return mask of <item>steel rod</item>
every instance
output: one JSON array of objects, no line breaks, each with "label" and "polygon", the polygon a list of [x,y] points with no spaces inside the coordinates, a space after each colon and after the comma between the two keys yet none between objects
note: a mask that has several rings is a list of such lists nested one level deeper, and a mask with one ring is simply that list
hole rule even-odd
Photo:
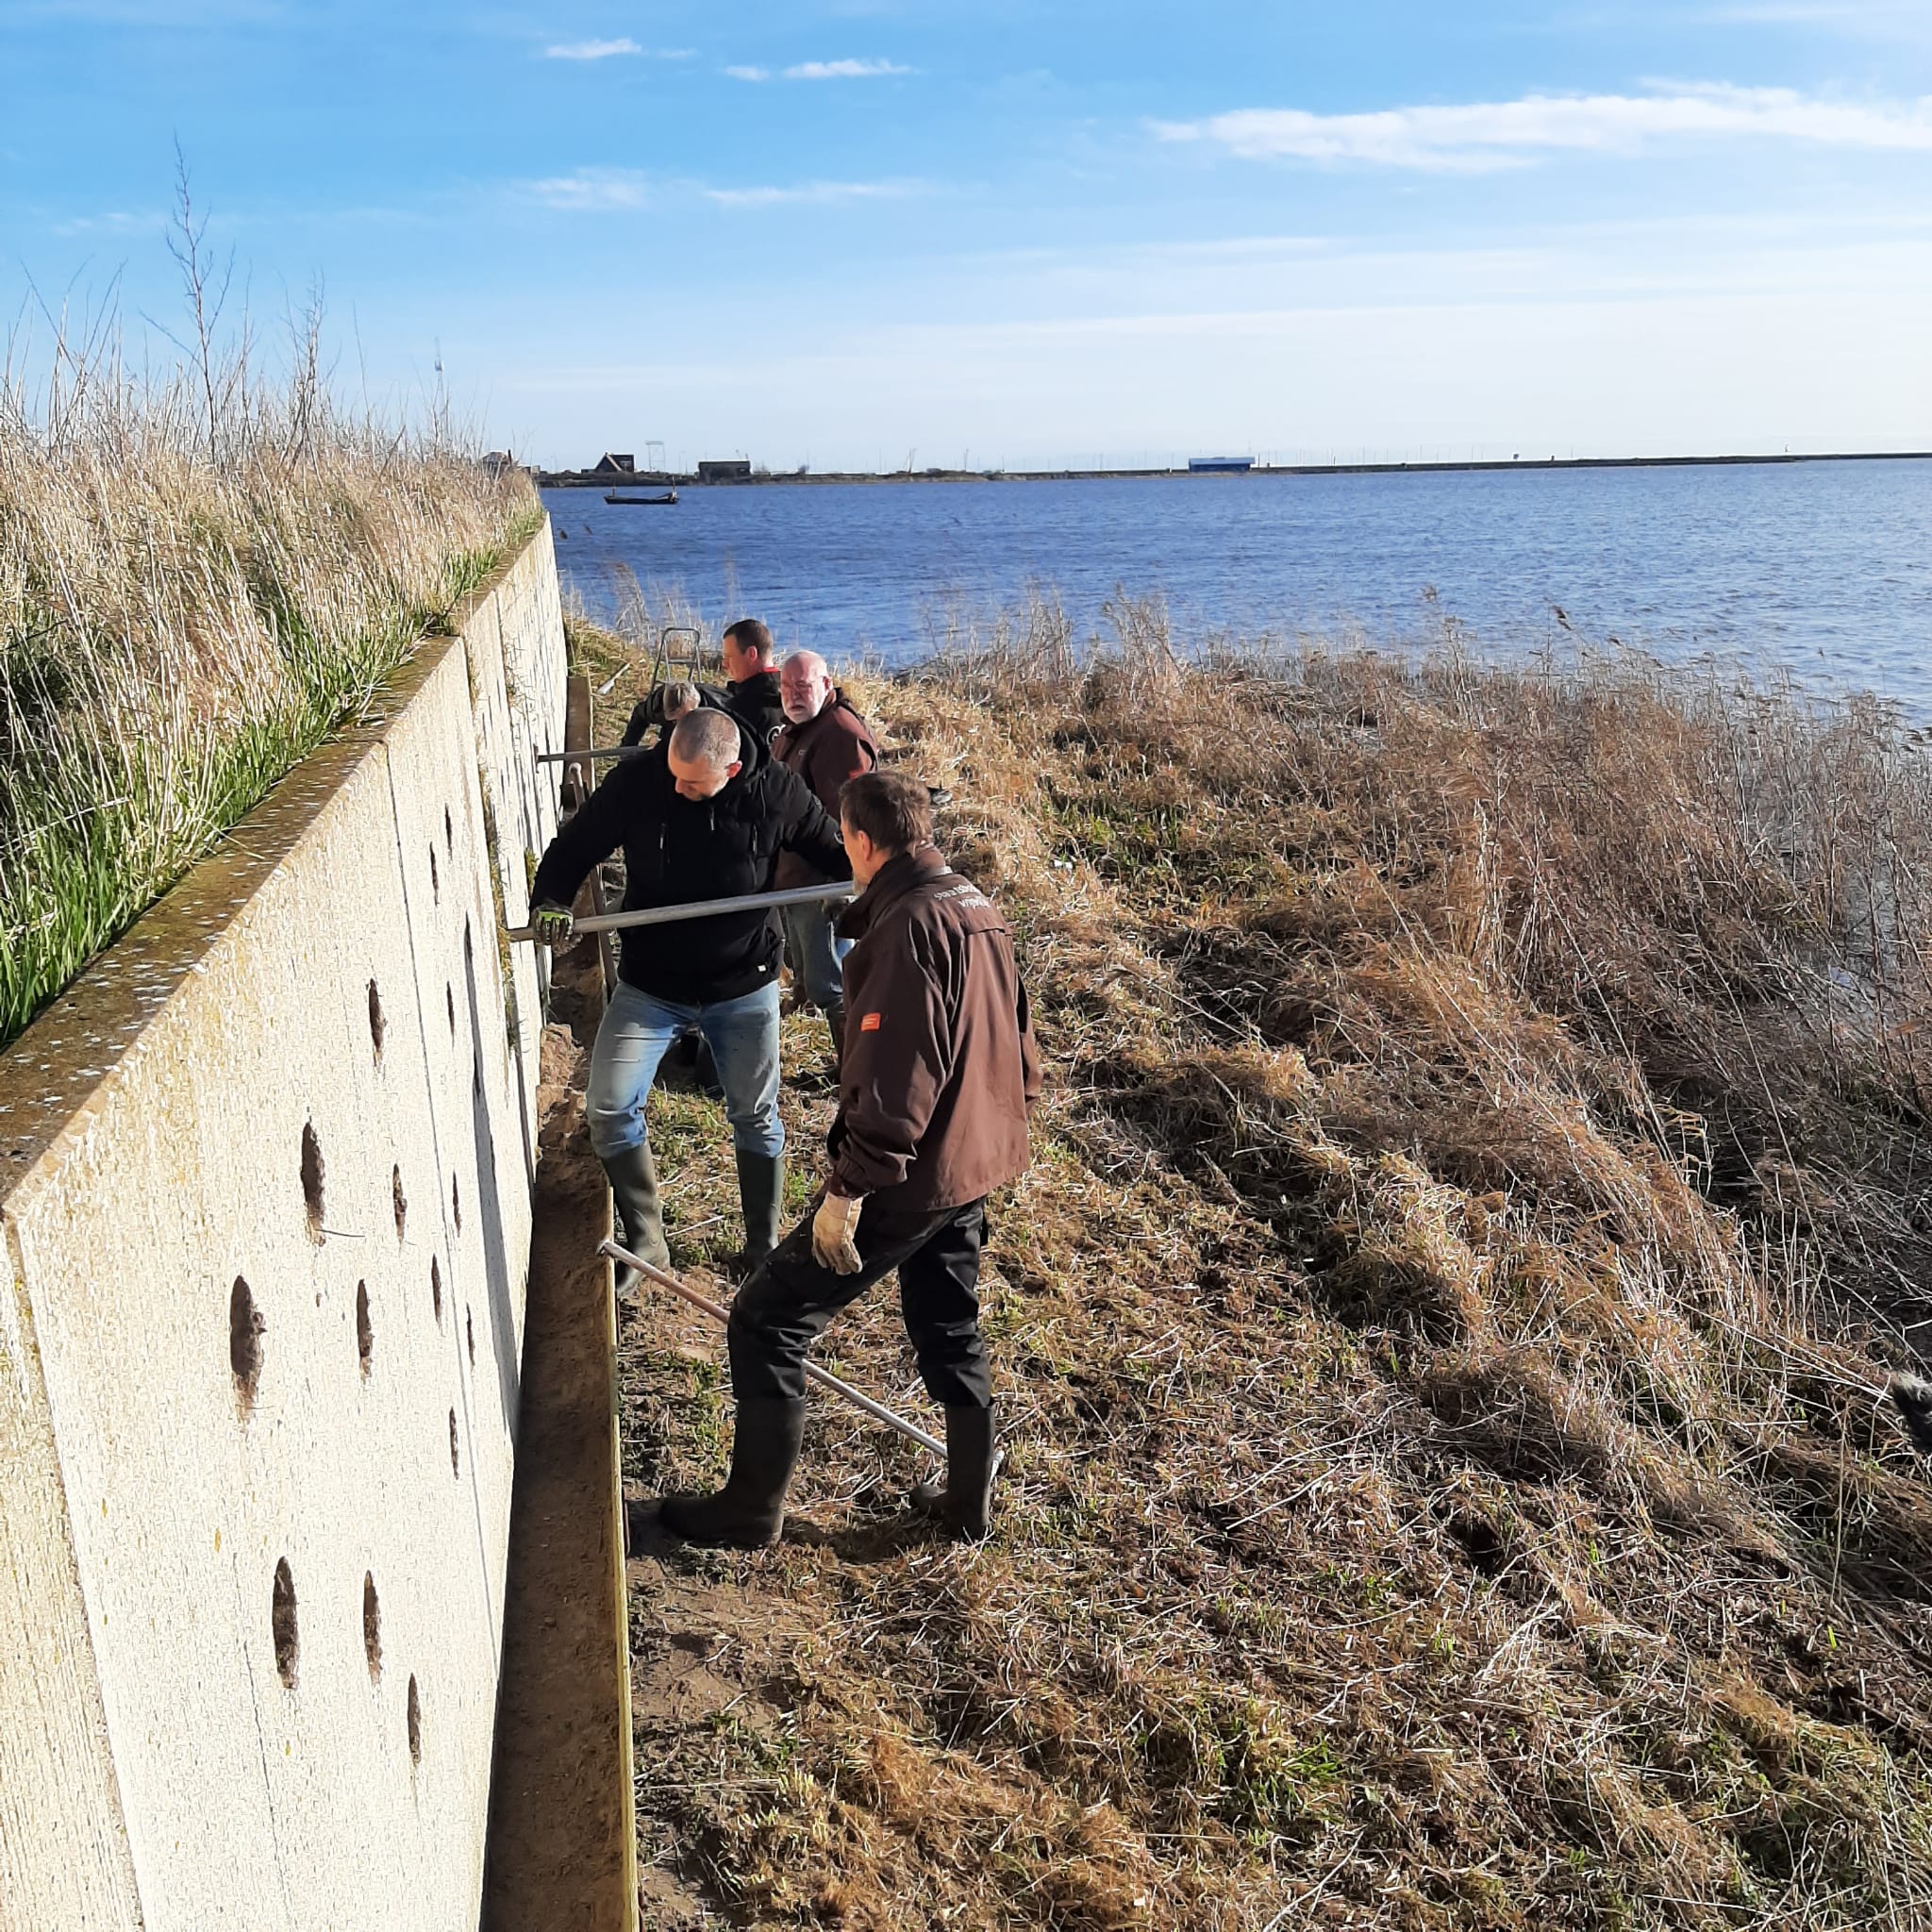
[{"label": "steel rod", "polygon": [[[593,914],[573,921],[573,938],[576,933],[622,930],[748,910],[830,902],[851,896],[856,889],[849,880],[829,885],[797,888],[735,897],[604,914]],[[507,928],[506,936],[512,941],[533,941],[536,936],[533,926]]]},{"label": "steel rod", "polygon": [[[808,1379],[833,1393],[943,1459],[946,1452],[943,1442],[831,1373],[807,1361],[804,1371]],[[611,1240],[601,1242],[597,1252],[627,1265],[724,1324],[729,1323],[728,1309],[674,1276],[644,1262]]]},{"label": "steel rod", "polygon": [[587,750],[540,753],[536,755],[536,762],[542,764],[588,763],[599,759],[621,758],[647,749],[643,744],[591,748]]}]

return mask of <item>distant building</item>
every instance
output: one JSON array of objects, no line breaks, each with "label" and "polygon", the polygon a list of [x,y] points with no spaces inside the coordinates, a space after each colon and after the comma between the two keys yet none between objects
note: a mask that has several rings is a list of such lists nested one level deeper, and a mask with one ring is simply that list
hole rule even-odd
[{"label": "distant building", "polygon": [[747,458],[731,459],[700,459],[697,468],[698,480],[702,483],[750,481],[753,473],[752,462]]},{"label": "distant building", "polygon": [[1245,473],[1253,468],[1255,459],[1251,457],[1214,457],[1190,458],[1188,466],[1191,473]]},{"label": "distant building", "polygon": [[506,451],[491,451],[481,458],[480,464],[484,471],[493,477],[501,476],[519,468],[512,453]]},{"label": "distant building", "polygon": [[637,470],[634,454],[606,452],[591,473],[595,476],[629,476]]}]

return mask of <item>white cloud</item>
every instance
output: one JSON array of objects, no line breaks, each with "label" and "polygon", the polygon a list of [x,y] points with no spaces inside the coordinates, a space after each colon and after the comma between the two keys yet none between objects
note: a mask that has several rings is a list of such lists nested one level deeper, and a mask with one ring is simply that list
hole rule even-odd
[{"label": "white cloud", "polygon": [[548,206],[561,209],[579,211],[607,211],[634,209],[644,206],[650,198],[648,178],[639,171],[609,168],[585,168],[568,175],[545,178],[526,183],[526,192]]},{"label": "white cloud", "polygon": [[720,206],[752,208],[797,204],[825,204],[853,200],[899,198],[923,192],[923,183],[889,180],[873,182],[819,181],[785,186],[761,186],[747,188],[707,188],[703,192],[707,199]]},{"label": "white cloud", "polygon": [[592,40],[550,45],[545,50],[545,58],[579,61],[596,61],[615,57],[635,57],[643,55],[646,50],[632,39],[627,37],[614,40]]},{"label": "white cloud", "polygon": [[[775,76],[793,81],[809,81],[899,76],[914,73],[913,68],[885,59],[841,59],[800,62],[783,69]],[[774,77],[774,71],[762,66],[734,65],[724,70],[728,76],[749,82],[763,82]]]},{"label": "white cloud", "polygon": [[794,80],[815,80],[893,76],[909,75],[913,70],[909,67],[883,59],[861,59],[845,58],[828,61],[808,61],[787,67],[784,77]]},{"label": "white cloud", "polygon": [[648,48],[628,37],[609,40],[592,40],[549,45],[544,51],[547,58],[579,61],[596,61],[618,57],[631,57],[677,61],[693,58],[696,50],[691,48]]},{"label": "white cloud", "polygon": [[1465,172],[1517,166],[1559,152],[1626,153],[1664,140],[1756,138],[1866,149],[1932,153],[1932,96],[1911,101],[1855,101],[1808,96],[1788,89],[1681,84],[1639,95],[1532,95],[1507,102],[1400,108],[1372,112],[1326,115],[1292,109],[1241,109],[1192,122],[1153,124],[1163,142],[1210,142],[1246,158],[1283,158]]}]

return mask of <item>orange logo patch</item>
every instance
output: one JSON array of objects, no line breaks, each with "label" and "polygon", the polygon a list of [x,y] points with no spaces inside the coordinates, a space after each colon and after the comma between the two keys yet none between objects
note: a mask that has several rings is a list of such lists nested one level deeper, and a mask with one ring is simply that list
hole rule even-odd
[{"label": "orange logo patch", "polygon": [[860,1022],[860,1031],[865,1032],[874,1032],[880,1030],[883,1016],[877,1012],[864,1014]]}]

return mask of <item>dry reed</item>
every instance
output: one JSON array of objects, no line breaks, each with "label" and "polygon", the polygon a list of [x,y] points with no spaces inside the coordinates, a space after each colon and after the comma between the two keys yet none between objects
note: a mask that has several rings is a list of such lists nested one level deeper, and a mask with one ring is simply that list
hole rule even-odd
[{"label": "dry reed", "polygon": [[[712,1644],[704,1694],[640,1715],[644,1851],[745,1923],[867,1926],[1918,1927],[1932,1918],[1932,1497],[1877,1391],[1920,1348],[1928,1171],[1923,1143],[1932,791],[1922,758],[1874,708],[1821,708],[1616,657],[1520,670],[1321,653],[1273,658],[1224,649],[1184,668],[1156,607],[1121,606],[1121,645],[1082,655],[1049,604],[908,677],[863,690],[900,758],[957,794],[942,838],[1019,923],[1052,1071],[1031,1174],[995,1212],[987,1299],[1011,1448],[997,1536],[978,1552],[932,1544],[902,1526],[903,1450],[841,1412],[816,1409],[788,1541],[769,1557],[668,1552],[636,1578],[637,1674],[649,1687],[695,1624]],[[658,1309],[625,1339],[626,1451],[641,1490],[717,1474],[729,1407],[714,1336]],[[676,1251],[700,1262],[731,1244],[720,1126],[700,1100],[656,1099]],[[841,1371],[919,1402],[889,1295],[846,1317],[829,1339]],[[816,1023],[790,1022],[787,1115],[805,1146],[827,1108]]]}]

